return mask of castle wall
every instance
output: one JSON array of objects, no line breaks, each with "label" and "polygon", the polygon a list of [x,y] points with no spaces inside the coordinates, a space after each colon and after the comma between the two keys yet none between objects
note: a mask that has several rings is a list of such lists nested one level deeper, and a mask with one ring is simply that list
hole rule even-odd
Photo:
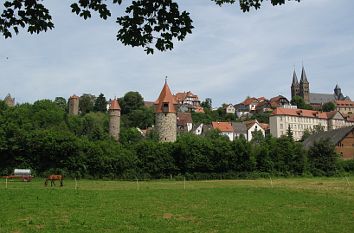
[{"label": "castle wall", "polygon": [[110,118],[109,123],[109,132],[110,136],[111,136],[117,141],[119,141],[120,127],[120,110],[110,110],[109,113]]},{"label": "castle wall", "polygon": [[69,114],[72,115],[78,115],[79,113],[79,98],[70,98],[69,101]]},{"label": "castle wall", "polygon": [[156,116],[155,121],[157,131],[159,135],[159,138],[161,142],[174,142],[176,141],[177,133],[177,120],[176,113],[156,113]]}]

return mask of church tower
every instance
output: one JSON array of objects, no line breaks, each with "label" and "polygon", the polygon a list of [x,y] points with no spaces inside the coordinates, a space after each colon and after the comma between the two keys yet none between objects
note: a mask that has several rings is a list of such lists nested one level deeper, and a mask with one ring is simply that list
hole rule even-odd
[{"label": "church tower", "polygon": [[344,95],[342,93],[341,89],[338,84],[335,86],[334,93],[337,100],[341,100],[345,99]]},{"label": "church tower", "polygon": [[109,109],[109,133],[117,142],[119,141],[120,127],[120,123],[121,109],[117,100],[118,99],[114,99],[113,101],[112,99]]},{"label": "church tower", "polygon": [[294,96],[300,96],[300,87],[297,76],[295,71],[294,69],[293,75],[293,79],[291,87],[291,96],[293,100]]},{"label": "church tower", "polygon": [[78,115],[79,113],[79,96],[76,96],[74,93],[74,95],[70,97],[68,102],[69,106],[69,115]]},{"label": "church tower", "polygon": [[177,133],[177,102],[171,92],[166,79],[162,90],[158,98],[154,103],[155,107],[155,123],[156,127],[159,137],[160,142],[172,142],[176,141]]},{"label": "church tower", "polygon": [[309,97],[310,93],[309,86],[309,82],[308,82],[304,67],[302,67],[302,70],[300,84],[300,96],[304,99],[305,103],[309,104],[310,103],[310,99]]}]

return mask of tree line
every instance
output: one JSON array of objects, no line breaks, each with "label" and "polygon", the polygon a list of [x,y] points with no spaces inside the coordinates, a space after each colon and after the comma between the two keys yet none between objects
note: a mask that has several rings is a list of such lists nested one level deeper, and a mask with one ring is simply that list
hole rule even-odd
[{"label": "tree line", "polygon": [[[353,161],[345,162],[339,162],[333,145],[324,141],[318,143],[307,152],[300,143],[294,142],[290,131],[287,136],[281,138],[265,137],[259,134],[255,135],[253,141],[248,142],[242,137],[231,142],[213,130],[203,137],[188,133],[180,134],[175,143],[158,143],[156,134],[153,130],[144,138],[136,128],[137,124],[146,120],[147,125],[153,124],[153,111],[141,105],[142,98],[135,107],[129,109],[123,106],[127,103],[122,102],[122,120],[125,116],[131,120],[123,124],[120,137],[120,143],[116,143],[108,134],[108,112],[93,110],[87,113],[76,116],[69,115],[60,101],[41,100],[31,104],[19,104],[14,107],[8,107],[0,100],[0,175],[8,175],[16,168],[31,168],[37,176],[44,176],[50,173],[60,173],[72,177],[126,179],[144,179],[178,177],[184,176],[188,179],[244,178],[274,176],[335,175],[343,171],[347,172],[354,171]],[[131,113],[139,110],[149,112],[136,114],[143,118],[136,120],[128,117]],[[152,117],[152,123],[145,118]],[[129,97],[124,100],[129,102]]]}]

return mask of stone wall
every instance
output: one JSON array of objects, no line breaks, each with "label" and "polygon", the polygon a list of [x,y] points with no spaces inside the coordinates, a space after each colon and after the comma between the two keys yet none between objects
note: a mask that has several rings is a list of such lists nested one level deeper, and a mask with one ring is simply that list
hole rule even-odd
[{"label": "stone wall", "polygon": [[109,113],[110,118],[109,123],[109,134],[117,141],[119,141],[120,127],[120,110],[110,110]]},{"label": "stone wall", "polygon": [[78,115],[79,111],[79,98],[70,98],[69,101],[69,114],[72,115]]},{"label": "stone wall", "polygon": [[174,142],[176,141],[177,133],[177,120],[176,113],[156,113],[156,119],[155,117],[156,123],[156,128],[161,142]]}]

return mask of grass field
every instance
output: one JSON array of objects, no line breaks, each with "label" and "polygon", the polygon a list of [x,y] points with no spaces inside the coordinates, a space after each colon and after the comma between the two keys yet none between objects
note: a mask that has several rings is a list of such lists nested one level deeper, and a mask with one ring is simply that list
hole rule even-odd
[{"label": "grass field", "polygon": [[323,232],[350,233],[354,232],[354,176],[347,179],[341,178],[301,178],[297,179],[249,180],[193,181],[170,181],[166,180],[142,182],[104,181],[80,180],[75,191],[75,180],[64,180],[64,187],[44,188],[43,179],[37,179],[27,183],[10,181],[6,190],[4,179],[0,179],[0,232],[12,233],[33,232],[177,232],[313,232]]}]

